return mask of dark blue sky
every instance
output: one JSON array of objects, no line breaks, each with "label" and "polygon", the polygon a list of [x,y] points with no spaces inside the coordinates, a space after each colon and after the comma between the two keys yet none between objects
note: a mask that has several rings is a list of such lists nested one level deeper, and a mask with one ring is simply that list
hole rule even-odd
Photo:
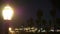
[{"label": "dark blue sky", "polygon": [[[45,19],[48,20],[48,19],[51,19],[51,17],[49,13],[50,13],[50,10],[52,9],[52,4],[50,0],[17,0],[15,1],[16,5],[18,5],[19,7],[22,7],[19,10],[22,8],[23,11],[21,11],[23,15],[23,16],[20,17],[23,17],[23,19],[29,19],[31,16],[34,20],[38,17],[36,17],[36,13],[37,13],[38,8],[42,9],[43,12],[43,16],[42,19]],[[58,9],[57,9],[57,14],[56,17],[60,17],[59,14],[60,14]],[[20,12],[20,11],[19,12]]]},{"label": "dark blue sky", "polygon": [[[20,0],[18,1],[18,0],[16,0],[16,2],[18,6],[19,11],[17,11],[19,15],[19,13],[22,13],[20,15],[21,18],[20,19],[27,20],[30,19],[32,17],[35,21],[37,17],[36,17],[36,13],[37,13],[38,8],[42,9],[43,13],[42,19],[44,19],[47,20],[47,24],[49,24],[49,22],[48,22],[49,20],[52,20],[52,17],[51,18],[50,12],[52,8],[52,2],[50,0]],[[56,13],[58,13],[56,14],[56,17],[60,18],[60,12],[59,12],[60,10],[58,10],[58,8],[56,8],[57,9],[57,12]],[[21,8],[19,9],[19,8]],[[20,10],[21,9],[21,10]]]},{"label": "dark blue sky", "polygon": [[[35,19],[34,20],[37,18],[36,15],[38,8],[42,9],[43,13],[42,19],[48,20],[47,21],[47,23],[50,18],[51,20],[51,15],[50,17],[49,12],[52,8],[51,2],[47,0],[34,0],[29,6],[28,4],[29,7],[27,8],[30,8],[28,12],[30,12],[27,14],[31,14],[27,16],[29,16],[30,19],[31,16]],[[32,3],[33,3],[33,4],[32,5]],[[30,6],[31,5],[33,6]],[[30,11],[31,10],[33,11]]]}]

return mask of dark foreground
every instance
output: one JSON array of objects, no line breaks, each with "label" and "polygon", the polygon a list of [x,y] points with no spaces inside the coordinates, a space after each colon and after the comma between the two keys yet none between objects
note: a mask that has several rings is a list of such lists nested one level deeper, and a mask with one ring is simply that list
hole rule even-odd
[{"label": "dark foreground", "polygon": [[41,33],[19,33],[22,34],[60,34],[60,32],[52,32],[46,33],[48,32],[44,33],[45,32]]}]

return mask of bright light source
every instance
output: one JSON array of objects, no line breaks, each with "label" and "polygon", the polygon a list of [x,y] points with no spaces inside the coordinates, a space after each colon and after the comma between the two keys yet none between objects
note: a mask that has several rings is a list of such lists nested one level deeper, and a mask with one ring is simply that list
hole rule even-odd
[{"label": "bright light source", "polygon": [[11,29],[13,28],[9,27],[9,31],[13,30]]},{"label": "bright light source", "polygon": [[16,28],[14,29],[18,31],[20,29]]},{"label": "bright light source", "polygon": [[34,27],[31,28],[32,30],[36,28]]},{"label": "bright light source", "polygon": [[8,4],[7,7],[6,5],[2,11],[2,15],[5,21],[6,20],[11,20],[13,15],[13,10]]}]

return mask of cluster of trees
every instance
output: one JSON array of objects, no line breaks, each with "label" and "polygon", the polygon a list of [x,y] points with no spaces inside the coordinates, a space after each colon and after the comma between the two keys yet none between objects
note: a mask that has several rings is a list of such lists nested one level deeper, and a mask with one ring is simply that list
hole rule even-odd
[{"label": "cluster of trees", "polygon": [[[52,18],[52,20],[49,20],[49,25],[48,25],[46,20],[42,20],[42,22],[41,22],[41,18],[43,16],[43,11],[40,9],[37,10],[37,20],[35,21],[38,26],[38,29],[44,25],[44,29],[46,29],[47,30],[47,33],[49,31],[49,28],[51,28],[54,27],[54,32],[57,32],[55,31],[57,29],[57,27],[59,28],[58,26],[60,25],[58,25],[60,21],[59,20],[60,20],[60,18],[56,18],[56,0],[51,0],[52,3],[52,10],[50,11],[50,14]],[[31,26],[31,25],[34,25],[33,20],[32,18],[29,20],[30,23],[28,25]],[[50,27],[47,26],[50,26]],[[46,24],[47,24],[47,25]],[[58,25],[58,26],[57,26]],[[46,26],[46,27],[45,26]]]},{"label": "cluster of trees", "polygon": [[[60,19],[58,18],[56,18],[56,10],[54,9],[53,8],[50,12],[51,17],[52,15],[52,20],[49,20],[49,25],[48,25],[46,20],[43,20],[41,19],[43,15],[43,11],[40,9],[38,9],[37,12],[37,18],[35,22],[39,30],[42,26],[45,30],[47,30],[48,33],[49,29],[51,29],[53,26],[55,31],[57,27],[57,22],[58,24]],[[34,26],[34,22],[33,18],[31,18],[29,19],[27,24],[29,25],[27,26]],[[41,21],[42,21],[42,22],[41,23]],[[53,24],[52,25],[52,23],[53,23]]]}]

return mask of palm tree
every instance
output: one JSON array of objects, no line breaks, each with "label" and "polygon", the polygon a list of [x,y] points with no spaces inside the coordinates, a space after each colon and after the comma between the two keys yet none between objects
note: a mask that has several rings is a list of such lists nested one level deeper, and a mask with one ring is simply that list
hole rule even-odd
[{"label": "palm tree", "polygon": [[37,17],[39,21],[41,18],[42,15],[43,17],[43,11],[40,9],[38,9],[37,12]]},{"label": "palm tree", "polygon": [[52,4],[52,8],[51,12],[50,12],[53,19],[54,27],[54,33],[55,31],[56,26],[55,28],[56,23],[55,25],[56,21],[56,0],[51,0]]},{"label": "palm tree", "polygon": [[42,22],[41,24],[41,18],[43,15],[43,11],[40,9],[38,9],[37,12],[37,17],[36,24],[38,25],[38,29],[41,29],[39,28],[43,26],[41,26]]},{"label": "palm tree", "polygon": [[56,21],[56,10],[52,9],[51,14],[53,21],[54,29],[55,31],[55,27],[56,23],[55,25]]}]

